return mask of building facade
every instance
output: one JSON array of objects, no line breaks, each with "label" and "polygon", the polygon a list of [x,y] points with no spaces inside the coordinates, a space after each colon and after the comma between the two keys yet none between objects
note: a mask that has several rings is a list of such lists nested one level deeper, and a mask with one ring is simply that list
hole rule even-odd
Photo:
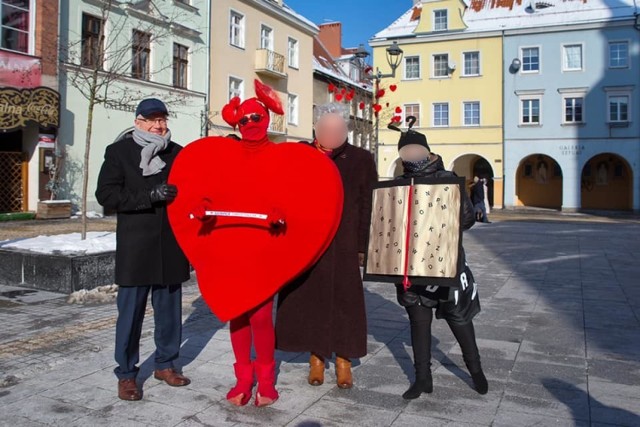
[{"label": "building facade", "polygon": [[[403,58],[397,70],[395,78],[382,78],[381,88],[386,89],[380,114],[384,117],[384,108],[396,109],[402,116],[403,124],[405,116],[414,115],[417,119],[414,128],[426,135],[432,151],[442,156],[445,166],[471,181],[474,176],[489,178],[489,202],[496,207],[502,207],[503,176],[502,125],[502,46],[501,33],[496,31],[479,32],[462,20],[466,5],[460,0],[415,0],[413,7],[388,27],[375,35],[370,41],[374,54],[374,69],[378,68],[383,73],[390,73],[385,50],[395,40],[403,51]],[[397,152],[398,133],[386,129],[388,116],[380,123],[378,153],[379,177],[389,179],[401,173],[401,167]]]},{"label": "building facade", "polygon": [[235,131],[221,118],[220,110],[234,95],[244,99],[254,97],[254,78],[270,86],[280,95],[285,112],[284,117],[272,114],[268,135],[275,142],[309,140],[312,135],[313,76],[313,37],[318,34],[318,27],[294,11],[280,0],[215,0],[215,13],[211,13],[211,34],[210,57],[211,63],[209,113],[209,134],[222,136]]},{"label": "building facade", "polygon": [[47,200],[52,196],[47,187],[56,164],[55,143],[60,122],[60,98],[58,90],[57,36],[48,29],[58,28],[58,0],[37,1],[33,0],[15,1],[1,0],[2,30],[0,34],[0,213],[36,210],[38,200]]},{"label": "building facade", "polygon": [[[89,100],[93,88],[98,88],[92,123],[92,141],[89,154],[88,210],[101,210],[94,197],[97,176],[103,159],[105,148],[133,128],[134,114],[137,103],[144,98],[155,97],[165,101],[170,112],[169,125],[173,140],[183,145],[205,135],[206,97],[208,86],[208,44],[209,0],[178,0],[167,2],[126,2],[118,0],[71,0],[60,3],[60,64],[59,85],[62,98],[61,121],[58,142],[65,149],[60,195],[79,205],[82,186],[82,170],[85,160],[85,144],[89,114]],[[97,84],[92,84],[91,76],[95,70]]]},{"label": "building facade", "polygon": [[504,88],[505,206],[510,207],[528,206],[568,210],[595,209],[636,210],[640,208],[640,186],[637,179],[640,150],[640,127],[637,110],[640,106],[639,80],[640,28],[636,26],[636,10],[631,0],[589,0],[585,1],[552,1],[536,3],[516,2],[497,4],[486,0],[473,3],[465,18],[488,30],[504,29]]}]

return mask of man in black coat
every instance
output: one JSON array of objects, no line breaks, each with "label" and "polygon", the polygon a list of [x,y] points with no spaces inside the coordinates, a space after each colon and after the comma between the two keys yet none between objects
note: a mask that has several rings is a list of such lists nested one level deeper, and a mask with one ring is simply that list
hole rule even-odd
[{"label": "man in black coat", "polygon": [[139,343],[148,296],[151,292],[155,324],[155,366],[154,377],[172,386],[185,386],[191,381],[174,368],[174,361],[178,358],[181,341],[182,304],[181,284],[190,278],[188,261],[178,245],[169,224],[166,206],[177,196],[177,187],[167,183],[170,167],[182,147],[171,141],[171,133],[167,126],[168,111],[164,103],[156,99],[145,99],[136,108],[135,129],[116,142],[107,147],[104,162],[99,174],[96,196],[100,205],[117,212],[117,217],[115,281],[120,286],[117,298],[118,315],[116,330],[115,359],[119,366],[114,370],[118,380],[118,397],[123,400],[140,400],[142,395],[136,384],[139,358]]}]

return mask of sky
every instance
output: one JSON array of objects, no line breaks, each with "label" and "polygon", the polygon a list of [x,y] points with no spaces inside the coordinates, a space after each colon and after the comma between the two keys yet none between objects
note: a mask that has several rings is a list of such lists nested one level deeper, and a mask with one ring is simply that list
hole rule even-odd
[{"label": "sky", "polygon": [[413,4],[413,0],[369,0],[365,1],[355,0],[285,0],[286,4],[294,10],[317,24],[336,21],[342,22],[343,42],[343,47],[357,47],[360,43],[364,43],[368,50],[371,51],[367,44],[368,40],[376,33],[388,26],[410,8]]}]

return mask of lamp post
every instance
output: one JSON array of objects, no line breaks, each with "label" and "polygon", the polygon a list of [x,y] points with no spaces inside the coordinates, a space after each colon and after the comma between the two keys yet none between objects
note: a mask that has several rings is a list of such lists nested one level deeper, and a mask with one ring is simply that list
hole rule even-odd
[{"label": "lamp post", "polygon": [[[380,89],[380,81],[384,78],[394,78],[397,70],[403,58],[403,51],[399,46],[396,40],[386,50],[386,59],[388,64],[391,69],[390,73],[383,74],[377,66],[375,72],[371,78],[374,80],[374,92],[373,96],[376,105],[378,102],[378,93]],[[373,153],[376,164],[378,159],[379,115],[373,112],[373,103],[370,107],[370,113],[375,115],[375,134],[373,144]],[[370,55],[363,44],[360,44],[354,55],[354,57],[360,60],[360,65],[364,64],[364,60]]]}]

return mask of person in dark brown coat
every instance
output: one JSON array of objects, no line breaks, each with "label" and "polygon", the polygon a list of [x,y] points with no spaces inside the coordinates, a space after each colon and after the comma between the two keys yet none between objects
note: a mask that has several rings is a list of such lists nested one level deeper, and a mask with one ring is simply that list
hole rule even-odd
[{"label": "person in dark brown coat", "polygon": [[276,319],[276,340],[278,349],[295,352],[311,352],[310,361],[309,384],[318,386],[324,382],[325,358],[330,358],[335,352],[337,381],[339,388],[352,388],[351,359],[365,356],[367,352],[367,335],[365,305],[360,268],[363,262],[371,215],[372,186],[378,179],[374,160],[370,152],[347,143],[349,113],[342,104],[333,103],[316,107],[315,140],[311,145],[332,158],[340,172],[344,187],[344,205],[342,219],[336,235],[329,248],[312,268],[281,291],[279,295]]}]

